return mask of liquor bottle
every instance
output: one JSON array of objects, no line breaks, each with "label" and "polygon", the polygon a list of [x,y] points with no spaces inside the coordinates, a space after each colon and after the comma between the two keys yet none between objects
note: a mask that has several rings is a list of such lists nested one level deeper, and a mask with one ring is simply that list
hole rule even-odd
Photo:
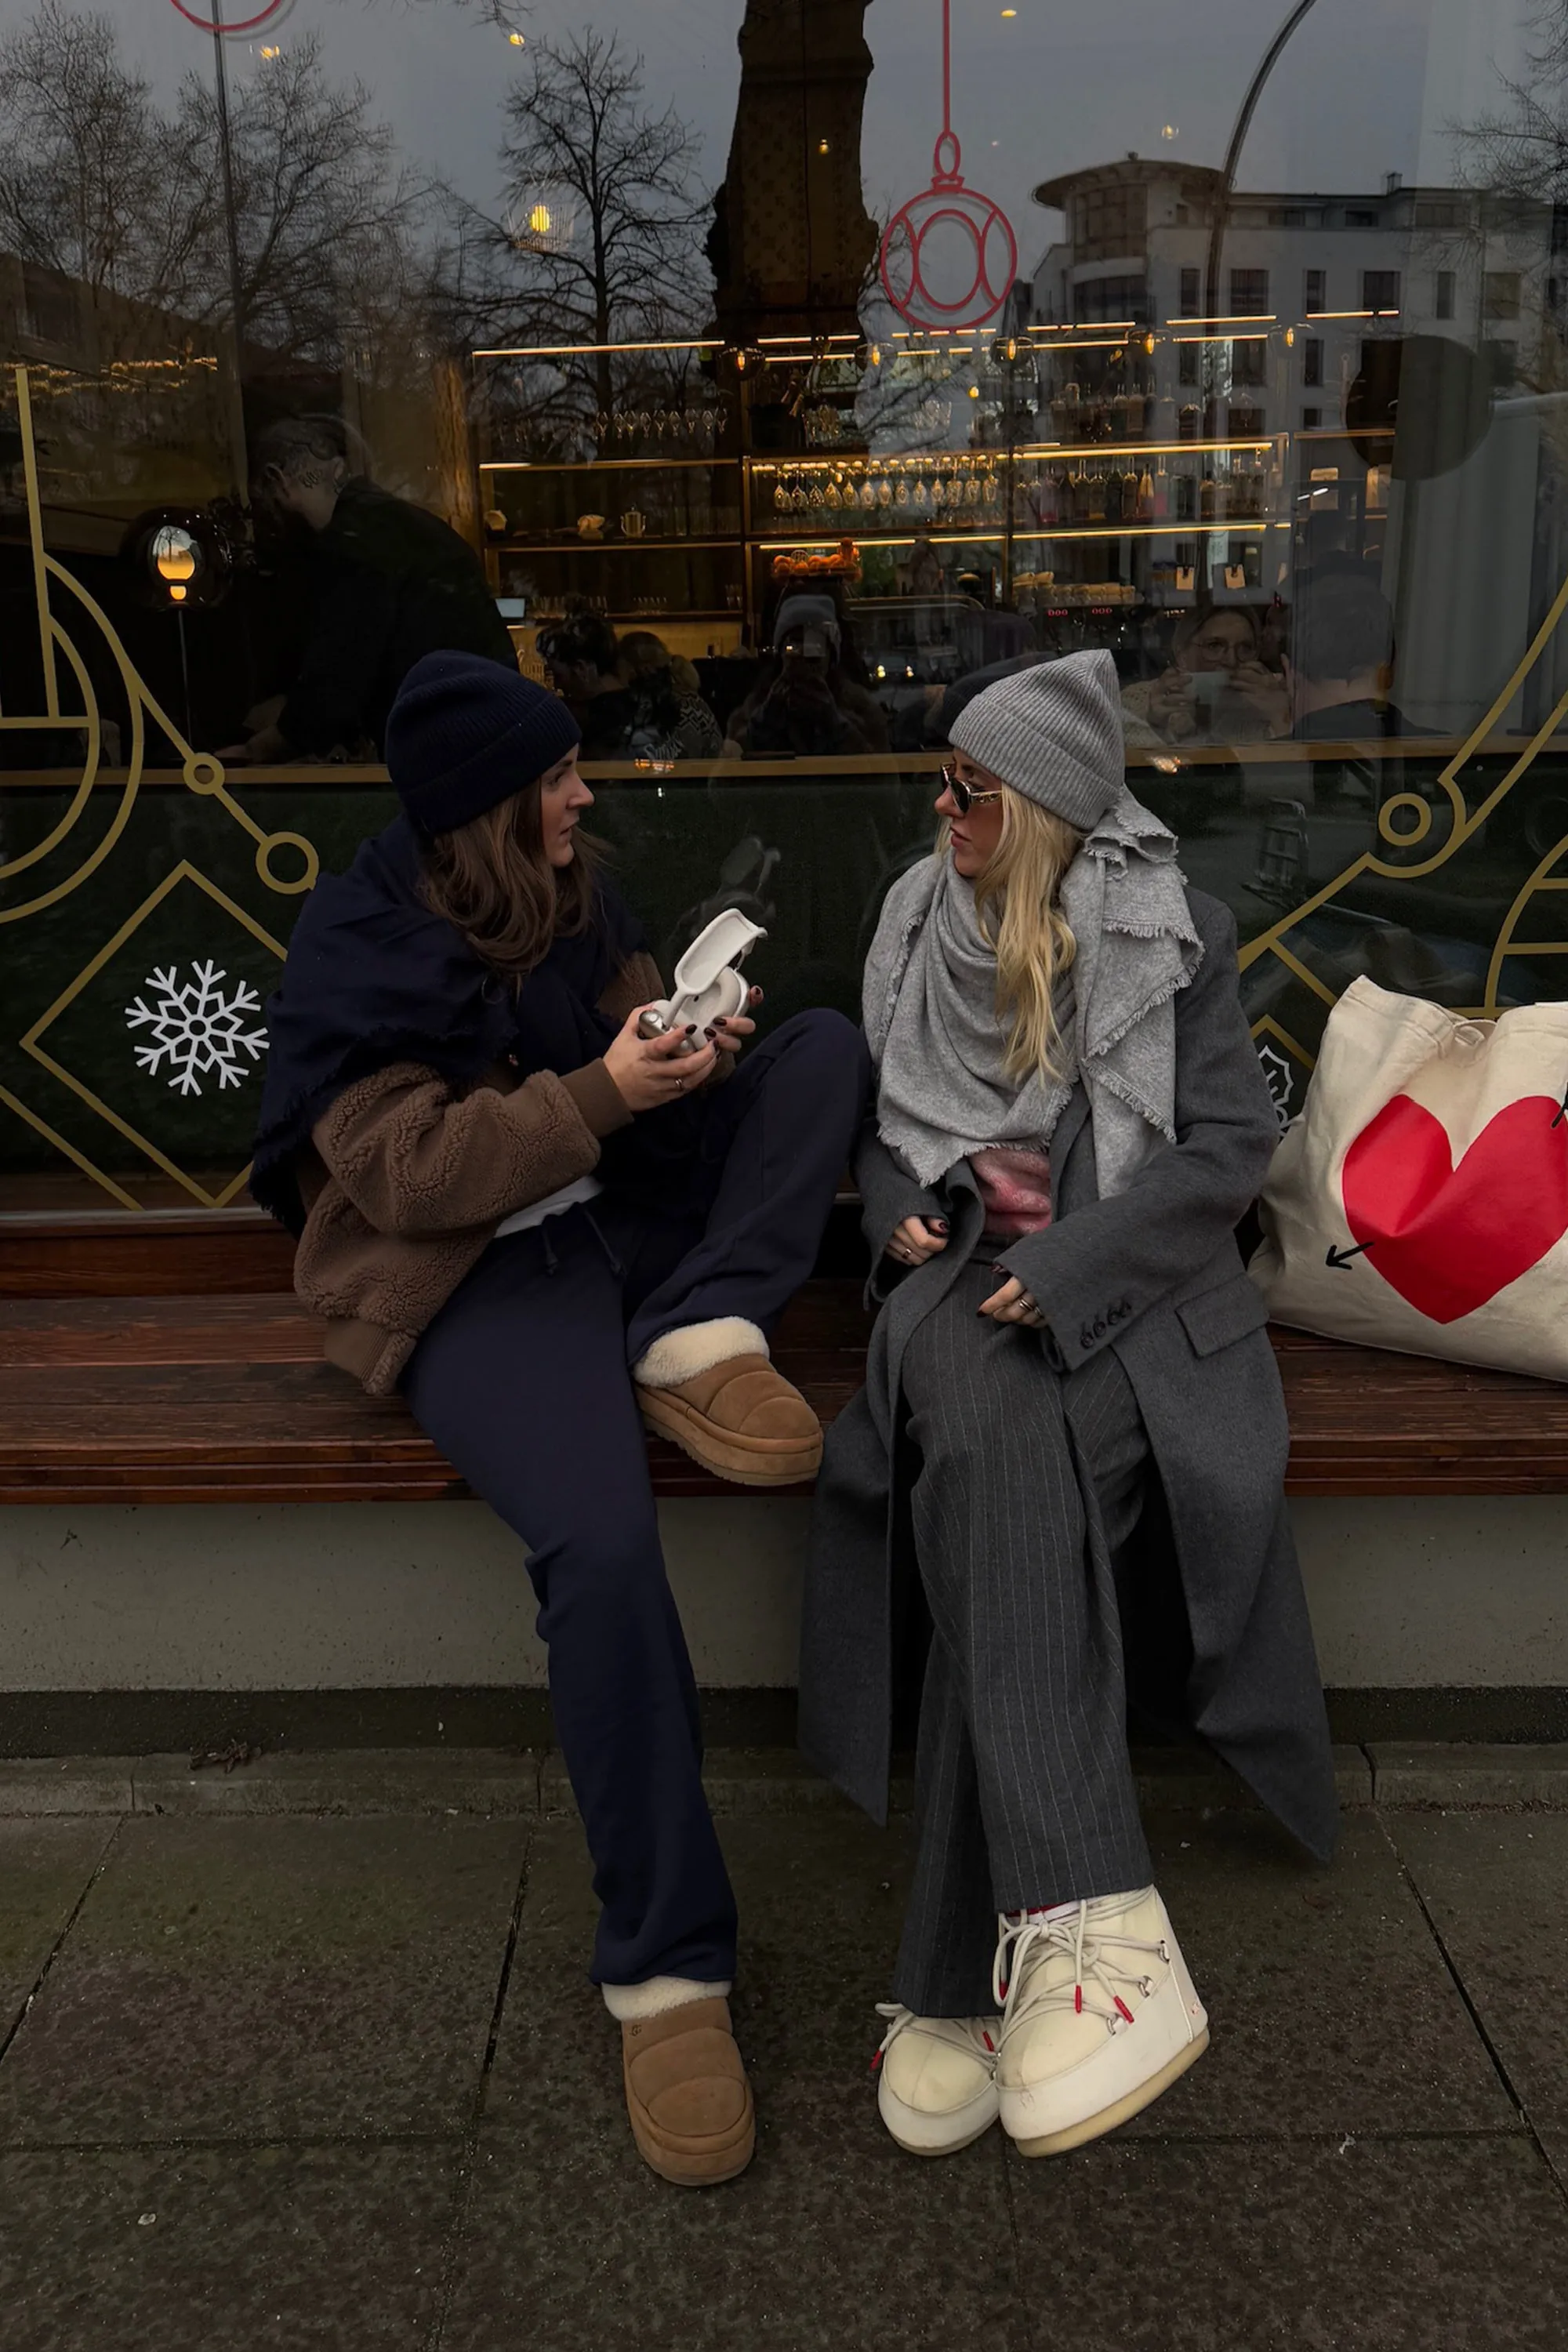
[{"label": "liquor bottle", "polygon": [[1161,457],[1153,480],[1152,492],[1152,515],[1156,521],[1163,522],[1169,520],[1172,507],[1171,482],[1164,458]]},{"label": "liquor bottle", "polygon": [[1153,520],[1155,514],[1155,492],[1153,478],[1146,466],[1137,481],[1136,509],[1138,519],[1142,521]]}]

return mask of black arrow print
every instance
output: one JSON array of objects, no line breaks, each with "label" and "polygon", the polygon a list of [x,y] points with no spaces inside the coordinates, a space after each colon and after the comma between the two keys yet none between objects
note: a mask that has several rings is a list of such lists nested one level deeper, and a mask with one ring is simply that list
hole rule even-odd
[{"label": "black arrow print", "polygon": [[1563,1120],[1568,1114],[1568,1094],[1565,1094],[1563,1101],[1551,1124],[1552,1129],[1555,1129]]},{"label": "black arrow print", "polygon": [[1337,1269],[1349,1265],[1353,1259],[1371,1248],[1373,1244],[1369,1243],[1342,1249],[1331,1244],[1327,1251],[1324,1263],[1327,1266]]}]

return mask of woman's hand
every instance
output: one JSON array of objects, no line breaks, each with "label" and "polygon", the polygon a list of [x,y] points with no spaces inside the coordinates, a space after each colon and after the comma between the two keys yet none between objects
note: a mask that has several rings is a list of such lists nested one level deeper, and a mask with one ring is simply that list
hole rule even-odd
[{"label": "woman's hand", "polygon": [[1031,1295],[1016,1277],[1010,1277],[981,1305],[978,1312],[1002,1323],[1015,1323],[1036,1328],[1044,1327],[1047,1319]]},{"label": "woman's hand", "polygon": [[906,1267],[922,1265],[947,1246],[948,1227],[946,1220],[911,1216],[901,1221],[885,1246],[885,1255]]},{"label": "woman's hand", "polygon": [[[695,1092],[712,1074],[716,1062],[716,1047],[710,1040],[696,1040],[695,1024],[648,1039],[638,1034],[637,1024],[647,1005],[635,1007],[604,1056],[605,1066],[623,1099],[634,1115],[650,1110]],[[690,1040],[695,1050],[680,1050]]]},{"label": "woman's hand", "polygon": [[1148,710],[1151,722],[1171,740],[1184,740],[1196,732],[1197,723],[1192,677],[1177,668],[1169,668],[1152,684],[1148,699]]}]

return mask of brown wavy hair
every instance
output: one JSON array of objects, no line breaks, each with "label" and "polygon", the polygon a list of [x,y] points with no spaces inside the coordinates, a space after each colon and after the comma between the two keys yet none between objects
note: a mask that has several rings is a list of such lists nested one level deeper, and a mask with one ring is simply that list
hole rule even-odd
[{"label": "brown wavy hair", "polygon": [[555,937],[578,935],[587,929],[594,914],[596,877],[603,855],[601,845],[577,830],[573,862],[563,869],[552,866],[543,854],[538,779],[464,825],[436,836],[425,846],[422,893],[426,904],[458,929],[479,958],[516,988],[542,960]]}]

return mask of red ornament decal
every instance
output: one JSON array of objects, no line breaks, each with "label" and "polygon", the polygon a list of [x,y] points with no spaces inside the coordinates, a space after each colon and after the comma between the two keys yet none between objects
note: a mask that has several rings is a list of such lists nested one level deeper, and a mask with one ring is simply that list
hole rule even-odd
[{"label": "red ornament decal", "polygon": [[214,5],[204,13],[198,8],[185,5],[185,0],[172,0],[172,4],[180,15],[198,29],[209,34],[236,35],[253,31],[281,13],[289,4],[289,0],[268,0],[258,12],[241,19],[227,22],[222,14],[223,0],[214,0]]},{"label": "red ornament decal", "polygon": [[1001,310],[1016,271],[1017,242],[1006,215],[994,200],[965,185],[960,167],[962,148],[951,122],[950,0],[943,0],[943,125],[934,146],[931,184],[895,211],[882,240],[879,269],[888,299],[909,323],[919,328],[960,330],[983,326]]},{"label": "red ornament decal", "polygon": [[1388,1102],[1349,1147],[1342,1173],[1342,1194],[1347,1223],[1371,1265],[1420,1314],[1445,1326],[1477,1309],[1534,1266],[1568,1230],[1568,1124],[1553,1097],[1524,1097],[1498,1112],[1454,1165],[1448,1136],[1438,1118],[1403,1094]]}]

